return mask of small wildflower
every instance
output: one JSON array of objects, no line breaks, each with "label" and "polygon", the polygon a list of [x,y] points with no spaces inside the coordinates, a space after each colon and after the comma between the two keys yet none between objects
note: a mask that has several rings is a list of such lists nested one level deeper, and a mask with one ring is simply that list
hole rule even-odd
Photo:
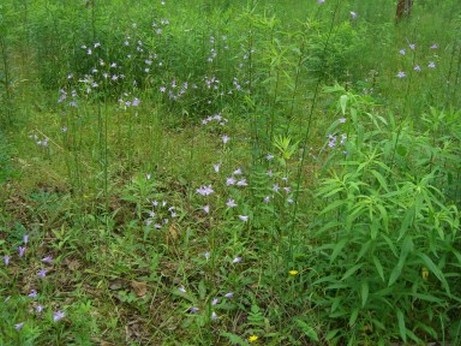
[{"label": "small wildflower", "polygon": [[209,251],[208,251],[204,253],[204,256],[206,260],[210,260],[209,259],[211,255]]},{"label": "small wildflower", "polygon": [[420,72],[421,71],[421,67],[419,65],[415,65],[417,66],[414,66],[413,70],[417,72]]},{"label": "small wildflower", "polygon": [[30,293],[29,292],[28,297],[32,298],[36,298],[38,294],[36,290],[34,289],[32,289]]},{"label": "small wildflower", "polygon": [[436,68],[436,64],[434,62],[430,62],[428,65],[428,68],[435,69]]},{"label": "small wildflower", "polygon": [[23,240],[24,244],[28,244],[29,239],[29,235],[27,234],[26,233],[23,237]]},{"label": "small wildflower", "polygon": [[241,168],[236,169],[233,173],[235,175],[241,175],[242,173],[242,172]]},{"label": "small wildflower", "polygon": [[218,173],[219,173],[220,169],[220,163],[216,164],[214,164],[213,167],[215,172]]},{"label": "small wildflower", "polygon": [[273,175],[273,174],[272,170],[268,170],[266,173],[267,176],[272,177]]},{"label": "small wildflower", "polygon": [[415,50],[416,46],[416,44],[415,44],[411,43],[413,44],[409,44],[409,48],[412,50]]},{"label": "small wildflower", "polygon": [[212,306],[214,306],[218,304],[219,304],[219,299],[218,298],[214,298],[211,303]]},{"label": "small wildflower", "polygon": [[299,273],[299,271],[295,270],[291,270],[288,272],[290,276],[297,276]]},{"label": "small wildflower", "polygon": [[244,215],[239,215],[239,219],[244,222],[247,222],[249,218],[248,216]]},{"label": "small wildflower", "polygon": [[194,306],[188,309],[188,311],[189,313],[194,314],[198,312],[199,310],[199,308]]},{"label": "small wildflower", "polygon": [[438,45],[435,43],[433,44],[432,44],[430,48],[433,49],[438,49]]},{"label": "small wildflower", "polygon": [[211,186],[212,185],[204,186],[204,185],[202,186],[196,190],[197,193],[203,196],[207,196],[213,193],[214,193],[214,191]]},{"label": "small wildflower", "polygon": [[280,186],[276,183],[275,183],[272,188],[273,191],[275,192],[279,192],[280,188]]},{"label": "small wildflower", "polygon": [[224,297],[228,299],[232,299],[234,295],[234,294],[233,292],[229,292],[225,294]]},{"label": "small wildflower", "polygon": [[43,258],[42,257],[42,262],[50,264],[53,262],[53,257],[51,256],[47,256]]},{"label": "small wildflower", "polygon": [[14,325],[16,326],[14,326],[17,331],[19,331],[23,328],[25,323],[23,322],[19,323]]},{"label": "small wildflower", "polygon": [[256,342],[258,340],[258,336],[254,335],[250,335],[252,336],[248,337],[248,341],[251,343]]},{"label": "small wildflower", "polygon": [[264,204],[265,202],[266,204],[270,202],[270,198],[272,197],[269,196],[265,196],[263,200]]},{"label": "small wildflower", "polygon": [[37,275],[41,278],[47,277],[46,276],[48,272],[48,269],[41,269],[38,273]]},{"label": "small wildflower", "polygon": [[236,264],[241,262],[242,260],[242,258],[240,257],[235,257],[232,261],[233,264]]},{"label": "small wildflower", "polygon": [[138,98],[134,98],[133,103],[132,101],[132,106],[135,107],[139,106],[140,102],[141,102]]},{"label": "small wildflower", "polygon": [[180,293],[186,293],[186,290],[184,286],[180,286],[178,289]]},{"label": "small wildflower", "polygon": [[401,49],[400,51],[399,49],[399,53],[402,55],[406,55],[406,50],[405,49]]},{"label": "small wildflower", "polygon": [[55,312],[54,312],[53,316],[53,320],[54,322],[58,322],[59,321],[65,317],[65,313],[59,310]]},{"label": "small wildflower", "polygon": [[44,309],[45,308],[41,305],[37,305],[35,308],[35,310],[37,313],[41,313]]},{"label": "small wildflower", "polygon": [[329,135],[328,134],[329,140],[328,147],[333,148],[336,146],[337,138],[337,136]]},{"label": "small wildflower", "polygon": [[226,180],[226,185],[229,186],[235,185],[236,181],[236,179],[235,178],[231,176],[232,177],[228,177]]},{"label": "small wildflower", "polygon": [[204,205],[206,206],[202,207],[202,209],[207,215],[210,211],[210,209],[209,205]]},{"label": "small wildflower", "polygon": [[266,155],[266,160],[269,161],[273,160],[274,159],[274,155],[273,155],[269,153],[269,154]]},{"label": "small wildflower", "polygon": [[400,70],[396,76],[399,78],[405,78],[406,76],[405,72],[401,71]]},{"label": "small wildflower", "polygon": [[237,206],[237,204],[236,204],[234,199],[228,199],[227,203],[226,201],[226,206],[229,208],[233,208]]},{"label": "small wildflower", "polygon": [[352,20],[356,20],[358,16],[359,15],[355,12],[354,11],[350,11],[350,15]]},{"label": "small wildflower", "polygon": [[214,321],[218,320],[218,315],[213,311],[211,315],[211,319]]},{"label": "small wildflower", "polygon": [[240,187],[248,186],[248,184],[246,180],[247,179],[242,179],[238,181],[237,181],[236,185]]},{"label": "small wildflower", "polygon": [[20,246],[19,245],[18,250],[19,257],[23,257],[25,253],[26,249],[26,247]]},{"label": "small wildflower", "polygon": [[10,262],[11,257],[9,255],[5,255],[4,257],[3,255],[3,261],[6,266],[8,266]]},{"label": "small wildflower", "polygon": [[229,142],[230,138],[229,136],[225,135],[224,135],[221,137],[223,144],[227,144]]},{"label": "small wildflower", "polygon": [[325,0],[317,0],[317,3],[321,5],[325,3]]}]

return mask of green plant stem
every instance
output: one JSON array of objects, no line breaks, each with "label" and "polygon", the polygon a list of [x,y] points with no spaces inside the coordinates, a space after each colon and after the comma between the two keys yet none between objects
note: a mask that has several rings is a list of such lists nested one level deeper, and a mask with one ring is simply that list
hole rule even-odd
[{"label": "green plant stem", "polygon": [[[293,265],[294,257],[293,251],[294,249],[294,230],[299,206],[298,204],[302,175],[308,149],[307,148],[307,143],[309,138],[313,117],[317,104],[321,84],[323,81],[323,74],[317,80],[315,85],[312,102],[309,111],[307,125],[302,141],[302,150],[300,162],[298,166],[296,182],[296,187],[294,195],[294,206],[291,218],[291,222],[289,230],[289,238],[288,259],[286,263],[288,268]],[[341,0],[338,0],[334,9],[326,41],[322,53],[322,57],[326,56],[328,50],[329,44],[335,25],[336,16],[339,11]],[[321,60],[325,63],[325,58]]]}]

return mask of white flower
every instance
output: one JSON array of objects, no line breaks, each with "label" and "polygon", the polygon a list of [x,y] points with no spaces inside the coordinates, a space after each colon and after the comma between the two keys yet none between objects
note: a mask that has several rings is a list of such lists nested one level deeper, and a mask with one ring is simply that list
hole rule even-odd
[{"label": "white flower", "polygon": [[229,136],[225,135],[224,134],[221,138],[223,143],[226,144],[229,142],[230,138]]},{"label": "white flower", "polygon": [[213,311],[211,315],[211,319],[214,321],[218,320],[218,318],[217,314]]},{"label": "white flower", "polygon": [[232,208],[237,206],[237,204],[236,204],[234,199],[228,199],[227,203],[226,201],[226,205],[228,208]]},{"label": "white flower", "polygon": [[232,261],[233,264],[236,264],[241,262],[242,260],[242,258],[240,257],[235,257]]}]

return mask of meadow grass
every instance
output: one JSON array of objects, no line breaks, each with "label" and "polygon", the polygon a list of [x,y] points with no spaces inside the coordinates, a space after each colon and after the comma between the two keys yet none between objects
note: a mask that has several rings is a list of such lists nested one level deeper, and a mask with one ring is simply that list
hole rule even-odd
[{"label": "meadow grass", "polygon": [[298,1],[112,1],[90,0],[77,2],[8,0],[0,5],[0,244],[2,286],[0,290],[0,345],[319,345],[456,344],[461,341],[460,163],[461,121],[461,11],[456,0],[416,2],[411,17],[395,24],[395,2],[384,0],[366,2],[354,0]]}]

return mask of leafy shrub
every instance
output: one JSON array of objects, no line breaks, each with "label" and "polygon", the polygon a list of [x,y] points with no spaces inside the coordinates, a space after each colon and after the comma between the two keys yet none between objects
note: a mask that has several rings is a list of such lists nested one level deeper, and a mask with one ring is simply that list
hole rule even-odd
[{"label": "leafy shrub", "polygon": [[316,299],[332,321],[331,330],[327,337],[332,340],[344,337],[340,330],[346,325],[353,331],[348,336],[350,343],[357,338],[377,338],[387,335],[419,343],[423,340],[440,340],[446,333],[446,326],[459,321],[460,276],[461,254],[458,249],[461,239],[459,231],[459,211],[442,188],[459,165],[459,156],[455,155],[460,145],[447,145],[448,138],[437,137],[440,115],[435,109],[423,117],[425,124],[422,130],[413,129],[412,123],[404,119],[399,124],[391,114],[386,117],[368,111],[369,105],[365,99],[352,94],[342,94],[339,108],[347,121],[336,122],[329,131],[346,131],[347,139],[344,148],[330,148],[330,173],[322,181],[316,194],[321,206],[312,232],[317,244],[312,265],[316,274],[312,274],[312,287],[317,294]]}]

